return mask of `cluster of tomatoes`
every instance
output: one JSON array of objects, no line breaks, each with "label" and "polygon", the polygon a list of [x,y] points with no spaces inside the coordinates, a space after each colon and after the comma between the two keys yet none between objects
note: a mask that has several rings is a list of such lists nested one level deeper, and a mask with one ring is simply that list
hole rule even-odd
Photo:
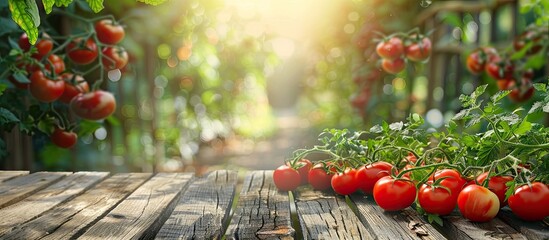
[{"label": "cluster of tomatoes", "polygon": [[415,62],[422,62],[426,60],[430,57],[432,45],[431,40],[427,37],[417,33],[413,33],[402,37],[395,35],[384,39],[377,44],[376,49],[377,54],[382,58],[381,62],[381,66],[386,73],[396,74],[404,70],[406,63],[406,59]]},{"label": "cluster of tomatoes", "polygon": [[[19,39],[18,44],[23,53],[18,58],[15,64],[16,68],[13,75],[8,78],[16,88],[27,90],[31,96],[40,102],[47,103],[59,102],[67,105],[71,112],[78,117],[88,120],[101,120],[108,117],[115,111],[116,103],[114,96],[110,92],[97,89],[92,89],[82,75],[77,73],[75,65],[69,68],[65,64],[84,65],[89,65],[95,62],[104,70],[123,69],[128,62],[128,53],[121,47],[116,45],[124,38],[125,34],[124,28],[109,19],[105,19],[96,22],[93,31],[86,37],[70,38],[56,48],[54,41],[50,36],[44,33],[34,46],[30,44],[27,35],[23,34]],[[65,117],[57,113],[57,124],[50,136],[52,142],[60,147],[69,148],[77,142],[77,135],[73,130],[75,126],[71,126]]]},{"label": "cluster of tomatoes", "polygon": [[[534,71],[530,68],[517,68],[517,63],[512,61],[508,56],[499,54],[497,50],[491,47],[483,47],[473,51],[467,56],[466,65],[468,70],[472,73],[477,75],[484,72],[490,77],[496,80],[497,85],[500,90],[511,90],[508,96],[513,102],[522,102],[526,101],[532,97],[534,93],[534,89],[532,81],[534,76]],[[526,51],[524,54],[526,58],[539,53],[543,49],[543,45],[549,40],[549,31],[547,28],[531,26],[520,35],[516,37],[513,44],[513,48],[515,52]],[[524,49],[527,45],[529,49]]]},{"label": "cluster of tomatoes", "polygon": [[276,169],[273,173],[273,180],[278,189],[282,191],[293,191],[300,185],[309,183],[315,190],[326,190],[331,189],[339,195],[349,195],[361,190],[365,194],[372,195],[377,204],[386,211],[397,211],[409,207],[415,202],[428,214],[443,216],[452,213],[457,206],[462,215],[469,220],[477,222],[484,222],[489,221],[495,217],[501,208],[508,204],[515,215],[524,220],[531,221],[542,220],[549,215],[549,186],[540,182],[534,182],[529,185],[518,186],[506,202],[507,183],[513,180],[512,176],[490,174],[486,172],[467,180],[459,171],[450,168],[437,170],[431,175],[420,186],[416,187],[417,182],[410,179],[410,173],[422,167],[413,167],[417,159],[414,154],[410,154],[402,161],[407,164],[398,173],[394,173],[395,165],[382,161],[367,164],[357,168],[353,168],[340,161],[336,163],[332,162],[314,164],[306,159],[290,162]]}]

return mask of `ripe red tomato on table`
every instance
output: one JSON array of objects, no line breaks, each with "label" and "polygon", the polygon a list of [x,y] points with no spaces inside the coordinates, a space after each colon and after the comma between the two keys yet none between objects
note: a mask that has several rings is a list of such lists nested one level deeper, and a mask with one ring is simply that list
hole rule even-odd
[{"label": "ripe red tomato on table", "polygon": [[62,148],[69,148],[75,145],[77,140],[77,134],[71,131],[67,131],[58,127],[56,127],[54,131],[50,137],[51,141],[56,145]]},{"label": "ripe red tomato on table", "polygon": [[423,61],[429,58],[431,51],[432,45],[430,39],[426,37],[420,37],[418,40],[416,36],[412,36],[412,43],[408,45],[405,47],[405,51],[406,57],[412,61],[414,61],[418,62]]},{"label": "ripe red tomato on table", "polygon": [[356,175],[356,181],[358,185],[358,189],[362,190],[366,194],[370,194],[373,192],[374,186],[379,179],[390,174],[391,169],[394,168],[392,164],[386,162],[380,161],[381,162],[376,162],[369,164],[363,166],[358,169]]},{"label": "ripe red tomato on table", "polygon": [[449,189],[450,189],[451,193],[453,196],[457,196],[462,190],[464,186],[467,182],[461,175],[459,172],[453,169],[441,169],[443,170],[438,170],[431,176],[429,178],[428,183],[432,183],[438,179],[445,178],[439,182],[439,184]]},{"label": "ripe red tomato on table", "polygon": [[500,207],[498,198],[495,193],[484,187],[477,185],[469,185],[463,189],[458,196],[457,201],[458,207],[463,217],[475,222],[485,222],[489,221],[495,217],[499,211]]},{"label": "ripe red tomato on table", "polygon": [[382,62],[382,67],[387,73],[396,74],[404,70],[405,66],[405,62],[403,58],[398,58],[394,59],[383,59]]},{"label": "ripe red tomato on table", "polygon": [[64,81],[57,79],[51,79],[46,76],[42,71],[35,71],[30,78],[31,83],[29,85],[29,91],[33,97],[42,102],[46,102],[47,103],[52,102],[58,99],[63,94],[65,87]]},{"label": "ripe red tomato on table", "polygon": [[62,95],[58,100],[64,103],[69,104],[72,99],[78,95],[82,93],[86,93],[89,92],[89,84],[85,81],[83,77],[79,75],[75,75],[71,73],[65,73],[60,76],[63,80],[65,83],[65,89]]},{"label": "ripe red tomato on table", "polygon": [[[500,208],[508,204],[505,200],[505,194],[508,188],[506,185],[506,183],[513,180],[513,177],[509,176],[492,176],[489,180],[488,185],[488,189],[495,193],[499,200],[500,204]],[[478,184],[484,186],[484,184],[488,175],[488,172],[484,172],[477,177],[476,180]]]},{"label": "ripe red tomato on table", "polygon": [[404,51],[404,47],[403,43],[401,39],[397,37],[392,37],[387,40],[382,41],[377,44],[376,49],[377,54],[381,57],[387,59],[392,60],[398,58],[399,58],[403,55]]},{"label": "ripe red tomato on table", "polygon": [[401,210],[410,206],[414,201],[416,197],[416,190],[415,186],[411,181],[407,180],[400,179],[396,179],[390,176],[385,176],[378,180],[375,185],[373,191],[373,195],[374,199],[378,205],[382,208],[387,211],[396,211]]},{"label": "ripe red tomato on table", "polygon": [[441,216],[450,214],[456,206],[457,200],[457,195],[452,195],[451,191],[441,187],[436,187],[427,184],[423,184],[420,188],[418,192],[418,201],[420,205],[427,213],[434,214]]},{"label": "ripe red tomato on table", "polygon": [[99,21],[95,23],[95,30],[99,41],[103,43],[113,45],[118,43],[125,37],[125,33],[124,28],[120,25],[116,24],[110,19],[105,19]]},{"label": "ripe red tomato on table", "polygon": [[282,165],[275,170],[273,172],[273,180],[275,185],[279,190],[284,191],[290,191],[294,190],[300,185],[300,181],[301,179],[299,174],[298,171],[286,165]]},{"label": "ripe red tomato on table", "polygon": [[89,38],[85,40],[81,38],[77,38],[68,44],[66,48],[67,55],[71,61],[73,61],[75,64],[84,65],[91,63],[96,59],[98,55],[98,51],[97,46],[93,39]]},{"label": "ripe red tomato on table", "polygon": [[315,165],[309,170],[308,175],[308,180],[310,185],[316,190],[326,190],[330,188],[331,186],[331,180],[334,175],[334,174],[326,172],[326,171],[323,165],[319,163]]},{"label": "ripe red tomato on table", "polygon": [[[296,165],[296,169],[300,175],[300,184],[303,185],[308,183],[308,175],[309,171],[312,167],[313,166],[311,161],[307,159],[301,159],[297,161]],[[289,166],[289,163],[286,164]]]},{"label": "ripe red tomato on table", "polygon": [[77,96],[72,99],[69,106],[71,110],[75,115],[84,119],[91,120],[100,120],[105,118],[111,115],[115,110],[116,106],[116,102],[114,96],[109,92],[99,90],[92,92],[81,94]]},{"label": "ripe red tomato on table", "polygon": [[514,214],[518,217],[524,220],[529,221],[540,221],[549,216],[549,186],[543,183],[539,182],[533,182],[531,186],[525,185],[516,188],[514,194],[510,196],[508,200],[509,206]]},{"label": "ripe red tomato on table", "polygon": [[331,180],[331,184],[332,188],[337,194],[344,195],[348,195],[353,193],[357,190],[358,186],[358,183],[355,177],[357,170],[353,168],[347,168],[344,172],[338,173],[333,176]]},{"label": "ripe red tomato on table", "polygon": [[107,47],[102,50],[103,55],[102,62],[104,67],[109,70],[116,69],[121,69],[127,65],[128,61],[128,54],[124,48],[120,47]]}]

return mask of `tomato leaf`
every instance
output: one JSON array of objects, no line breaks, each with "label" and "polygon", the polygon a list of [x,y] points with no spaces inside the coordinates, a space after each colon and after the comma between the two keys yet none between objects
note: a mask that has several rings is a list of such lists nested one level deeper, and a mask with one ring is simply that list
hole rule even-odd
[{"label": "tomato leaf", "polygon": [[155,6],[163,3],[167,1],[165,0],[138,0],[138,2],[143,2],[143,3]]},{"label": "tomato leaf", "polygon": [[0,107],[0,122],[2,125],[7,124],[20,122],[20,121],[12,112],[7,109],[3,108]]},{"label": "tomato leaf", "polygon": [[68,7],[71,2],[72,4],[73,0],[55,0],[55,5],[58,7],[65,6],[63,7]]},{"label": "tomato leaf", "polygon": [[546,92],[547,92],[547,85],[543,83],[536,83],[535,82],[534,87],[537,91]]},{"label": "tomato leaf", "polygon": [[439,226],[443,226],[443,222],[441,218],[437,215],[431,214],[427,214],[428,221],[432,224],[434,222],[438,224]]},{"label": "tomato leaf", "polygon": [[532,114],[532,113],[540,111],[544,103],[540,101],[538,101],[534,103],[530,109],[528,113],[528,114]]},{"label": "tomato leaf", "polygon": [[506,96],[512,91],[510,90],[502,90],[504,91],[500,91],[495,94],[491,97],[491,101],[494,103],[498,102]]},{"label": "tomato leaf", "polygon": [[531,130],[532,126],[532,123],[526,120],[525,120],[512,132],[517,135],[521,135],[526,133]]},{"label": "tomato leaf", "polygon": [[54,3],[55,5],[55,0],[42,0],[43,6],[44,4],[44,9],[47,14],[51,13],[51,12],[53,8]]},{"label": "tomato leaf", "polygon": [[34,45],[38,38],[38,27],[40,24],[40,18],[36,1],[32,0],[8,0],[10,10],[12,15],[12,19],[27,33],[30,43]]},{"label": "tomato leaf", "polygon": [[86,0],[86,1],[91,9],[96,13],[100,12],[104,7],[103,2],[103,0]]},{"label": "tomato leaf", "polygon": [[3,93],[6,89],[7,89],[8,85],[3,83],[0,83],[0,97]]}]

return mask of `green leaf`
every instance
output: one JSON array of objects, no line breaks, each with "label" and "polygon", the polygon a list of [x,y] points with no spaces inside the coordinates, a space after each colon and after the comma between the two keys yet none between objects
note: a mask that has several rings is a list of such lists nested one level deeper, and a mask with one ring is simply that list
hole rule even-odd
[{"label": "green leaf", "polygon": [[471,98],[475,99],[475,100],[485,92],[488,85],[486,84],[484,85],[480,85],[482,86],[477,87],[473,93],[472,95],[471,93]]},{"label": "green leaf", "polygon": [[30,43],[34,45],[38,38],[38,27],[40,24],[40,18],[37,5],[35,0],[8,0],[10,10],[12,15],[12,19],[27,33]]},{"label": "green leaf", "polygon": [[534,84],[533,84],[535,89],[538,91],[545,92],[547,92],[547,88],[546,84],[542,83],[536,83]]},{"label": "green leaf", "polygon": [[0,83],[0,97],[3,93],[6,89],[7,89],[8,85],[3,83]]},{"label": "green leaf", "polygon": [[525,134],[526,133],[531,130],[532,126],[532,123],[526,120],[525,120],[514,130],[514,134],[519,135]]},{"label": "green leaf", "polygon": [[528,59],[524,66],[524,69],[531,68],[538,69],[544,66],[545,62],[545,58],[544,55],[545,51],[541,51],[540,53],[528,58]]},{"label": "green leaf", "polygon": [[540,110],[541,110],[542,107],[544,103],[540,101],[538,101],[534,103],[528,112],[528,114],[531,114]]},{"label": "green leaf", "polygon": [[4,108],[0,108],[0,122],[2,125],[12,123],[16,123],[20,121],[12,112]]},{"label": "green leaf", "polygon": [[104,7],[103,2],[103,0],[86,0],[86,1],[92,10],[96,13],[100,12]]},{"label": "green leaf", "polygon": [[84,120],[80,122],[78,134],[80,136],[84,136],[93,134],[95,131],[101,127],[102,127],[102,124],[98,122],[92,121]]},{"label": "green leaf", "polygon": [[68,7],[71,2],[72,4],[73,0],[55,0],[55,5],[58,7],[62,7],[60,6],[67,7]]},{"label": "green leaf", "polygon": [[511,60],[515,60],[523,58],[526,54],[529,49],[533,46],[533,42],[528,42],[521,50],[512,54],[510,58]]},{"label": "green leaf", "polygon": [[51,12],[53,8],[54,3],[55,5],[55,0],[42,0],[43,6],[44,4],[44,9],[47,14],[51,13]]},{"label": "green leaf", "polygon": [[167,1],[165,0],[138,0],[138,2],[143,2],[143,3],[155,6],[163,3]]},{"label": "green leaf", "polygon": [[510,90],[502,90],[504,91],[500,91],[495,94],[491,97],[491,101],[494,103],[498,102],[506,96],[512,91]]}]

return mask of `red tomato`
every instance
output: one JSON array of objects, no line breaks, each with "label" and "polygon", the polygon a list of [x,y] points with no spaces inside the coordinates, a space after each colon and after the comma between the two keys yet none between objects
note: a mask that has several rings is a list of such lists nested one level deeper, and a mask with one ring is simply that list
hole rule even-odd
[{"label": "red tomato", "polygon": [[46,77],[42,71],[35,71],[30,78],[31,83],[29,85],[29,90],[32,96],[38,100],[42,102],[52,102],[56,100],[63,94],[65,86],[63,81],[57,80],[53,80]]},{"label": "red tomato", "polygon": [[102,50],[103,55],[102,62],[102,63],[105,68],[109,70],[116,69],[121,69],[127,65],[128,61],[128,54],[125,50],[124,48],[120,47],[114,48],[116,47],[107,47]]},{"label": "red tomato", "polygon": [[404,52],[404,48],[403,43],[401,39],[397,37],[393,37],[385,41],[379,42],[376,47],[376,53],[383,58],[391,60],[396,59],[401,57]]},{"label": "red tomato", "polygon": [[[508,182],[513,180],[513,177],[509,176],[492,176],[489,180],[488,185],[488,189],[495,193],[498,198],[500,203],[500,207],[503,207],[508,204],[505,200],[505,194],[508,188],[505,184]],[[485,183],[488,173],[489,172],[486,172],[481,174],[476,178],[476,180],[480,186],[481,185],[484,186],[484,181]]]},{"label": "red tomato", "polygon": [[[62,58],[57,55],[53,54],[50,54],[44,64],[44,66],[46,70],[51,71],[52,66],[56,74],[59,74],[66,70],[65,65],[65,64]],[[39,66],[35,64],[27,64],[26,66],[25,64],[26,70],[27,72],[32,73],[32,72],[41,70],[40,66]]]},{"label": "red tomato", "polygon": [[79,94],[89,92],[89,86],[82,76],[78,75],[75,75],[71,73],[65,73],[60,76],[64,81],[65,83],[65,89],[62,95],[59,99],[61,102],[69,104],[71,100]]},{"label": "red tomato", "polygon": [[487,62],[499,57],[497,52],[494,48],[488,47],[484,47],[475,50],[468,56],[466,61],[466,65],[469,71],[474,74],[478,74],[482,73],[485,69],[486,64]]},{"label": "red tomato", "polygon": [[511,100],[515,102],[523,102],[528,100],[533,96],[535,89],[530,79],[523,78],[520,86],[515,87],[515,82],[514,82],[507,88],[512,90],[508,95]]},{"label": "red tomato", "polygon": [[[31,56],[37,59],[40,59],[47,55],[53,48],[53,42],[45,33],[43,37],[43,38],[38,40],[35,45],[36,49],[37,49],[37,53],[36,53]],[[29,41],[28,36],[25,32],[20,37],[18,41],[19,46],[23,51],[28,52],[31,48],[32,46]]]},{"label": "red tomato", "polygon": [[411,44],[405,47],[405,49],[406,57],[411,60],[416,62],[423,61],[429,58],[431,51],[432,46],[430,39],[426,37],[422,37],[421,40],[414,42]]},{"label": "red tomato", "polygon": [[532,55],[538,53],[543,47],[542,43],[540,43],[541,38],[541,34],[535,31],[526,31],[521,34],[514,39],[513,46],[514,48],[517,52],[522,50],[526,44],[532,42],[532,46],[530,47],[526,53],[528,55]]},{"label": "red tomato", "polygon": [[99,90],[97,91],[81,94],[73,98],[70,103],[70,108],[75,115],[84,119],[93,120],[100,120],[105,118],[111,115],[115,110],[116,106],[116,102],[114,96],[109,92]]},{"label": "red tomato", "polygon": [[334,191],[339,194],[342,195],[348,195],[354,193],[357,189],[358,185],[357,181],[355,177],[357,170],[353,168],[348,168],[342,173],[338,173],[333,176],[331,180],[331,185]]},{"label": "red tomato", "polygon": [[549,216],[549,188],[547,185],[540,182],[534,182],[531,184],[531,188],[527,185],[519,186],[521,187],[516,188],[514,194],[510,196],[508,200],[509,206],[515,215],[521,219],[528,221],[540,221]]},{"label": "red tomato", "polygon": [[433,183],[436,179],[439,179],[444,177],[444,179],[440,181],[440,185],[441,185],[450,189],[453,196],[457,196],[467,182],[466,180],[462,178],[461,174],[457,171],[453,169],[442,169],[444,170],[440,170],[436,171],[434,175],[430,177],[428,181],[429,183]]},{"label": "red tomato", "polygon": [[287,165],[283,165],[274,170],[273,175],[273,180],[277,188],[282,191],[291,191],[296,189],[300,184],[300,176],[297,170],[293,169]]},{"label": "red tomato", "polygon": [[376,181],[373,191],[373,195],[374,199],[378,205],[382,208],[387,211],[396,211],[401,210],[410,206],[414,201],[416,197],[416,190],[415,186],[411,181],[403,180],[397,180],[390,176],[386,176]]},{"label": "red tomato", "polygon": [[485,222],[489,221],[494,218],[497,214],[500,208],[499,204],[499,200],[495,193],[484,187],[477,185],[467,185],[459,194],[457,200],[458,207],[462,215],[466,218],[472,221],[477,222]]},{"label": "red tomato", "polygon": [[409,163],[413,163],[412,164],[417,162],[417,157],[411,152],[410,151],[406,157],[405,156],[405,161]]},{"label": "red tomato", "polygon": [[452,195],[450,191],[440,187],[434,187],[430,185],[424,184],[420,188],[418,194],[418,201],[421,206],[427,213],[440,215],[441,216],[450,214],[454,209],[456,205],[457,201],[457,195]]},{"label": "red tomato", "polygon": [[32,46],[29,41],[28,36],[26,33],[23,33],[20,37],[18,41],[18,44],[21,49],[25,52],[28,52]]},{"label": "red tomato", "polygon": [[403,58],[397,58],[393,60],[387,59],[383,59],[382,62],[382,67],[387,73],[396,74],[404,70],[405,66],[405,62]]},{"label": "red tomato", "polygon": [[124,38],[125,34],[124,28],[120,25],[114,24],[112,20],[108,19],[104,19],[104,20],[97,21],[95,25],[95,29],[99,41],[106,44],[113,45],[118,43]]},{"label": "red tomato", "polygon": [[389,163],[380,161],[381,162],[376,162],[363,166],[358,169],[355,177],[358,184],[358,189],[362,190],[366,194],[372,194],[375,183],[381,178],[389,175],[393,165]]},{"label": "red tomato", "polygon": [[77,134],[71,131],[66,131],[63,129],[56,127],[54,131],[50,137],[51,141],[56,145],[62,148],[69,148],[75,145],[77,140]]},{"label": "red tomato", "polygon": [[525,70],[524,71],[522,75],[523,78],[526,78],[531,80],[534,76],[534,72],[533,69],[530,68]]},{"label": "red tomato", "polygon": [[364,109],[367,104],[369,100],[369,95],[367,92],[361,91],[360,93],[352,97],[351,102],[351,104],[354,108],[359,109]]},{"label": "red tomato", "polygon": [[496,82],[499,90],[510,90],[515,84],[515,80],[513,79],[498,79]]},{"label": "red tomato", "polygon": [[87,39],[85,43],[86,44],[82,43],[83,39],[79,38],[69,43],[66,48],[67,55],[71,61],[77,64],[83,65],[91,63],[97,58],[98,54],[98,50],[96,45],[92,38]]},{"label": "red tomato", "polygon": [[485,69],[488,75],[493,78],[496,79],[509,79],[513,78],[514,69],[514,65],[508,60],[497,57],[493,59],[486,64]]},{"label": "red tomato", "polygon": [[326,172],[322,164],[316,164],[313,168],[309,170],[308,176],[308,180],[311,186],[316,190],[326,190],[330,188],[331,186],[331,180],[334,175]]},{"label": "red tomato", "polygon": [[312,163],[310,160],[306,159],[299,159],[297,163],[297,169],[295,169],[299,172],[300,176],[301,179],[300,184],[303,185],[308,183],[308,173],[311,168],[312,168]]}]

